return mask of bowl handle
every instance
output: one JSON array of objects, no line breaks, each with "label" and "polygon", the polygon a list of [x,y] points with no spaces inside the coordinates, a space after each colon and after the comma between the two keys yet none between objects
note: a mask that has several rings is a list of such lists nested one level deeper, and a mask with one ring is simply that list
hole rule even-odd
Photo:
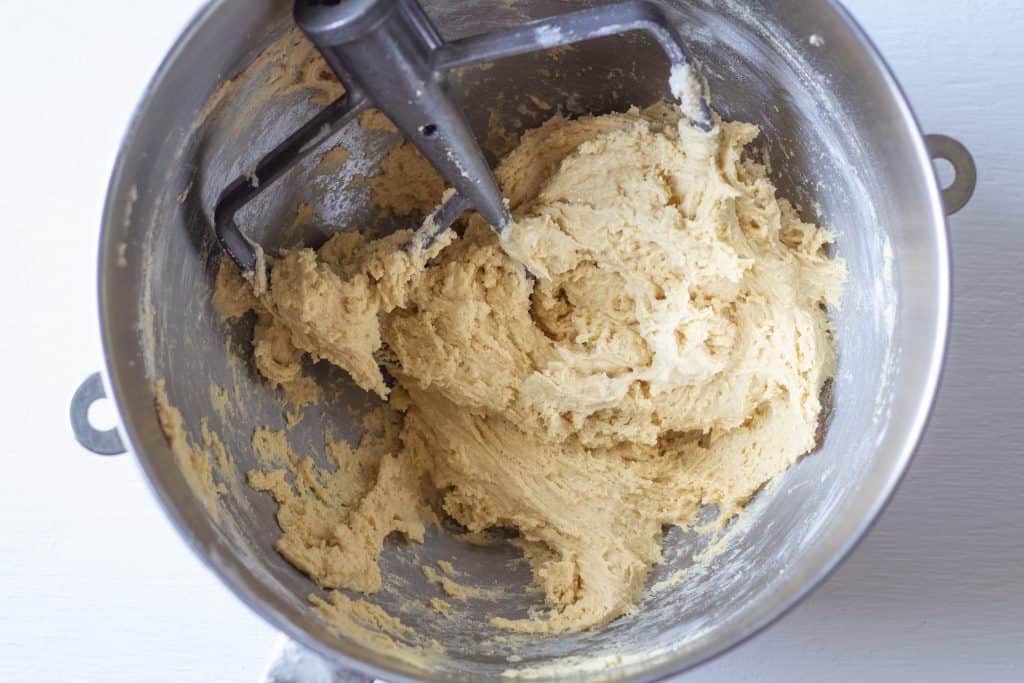
[{"label": "bowl handle", "polygon": [[261,683],[375,683],[384,683],[378,679],[355,672],[337,668],[319,655],[296,643],[286,636],[280,636],[276,643],[269,667],[261,679]]},{"label": "bowl handle", "polygon": [[70,407],[70,415],[71,427],[78,442],[87,449],[99,455],[118,455],[127,451],[116,429],[99,430],[93,427],[89,421],[88,412],[91,405],[96,401],[105,399],[106,395],[100,373],[95,372],[82,382],[72,397]]},{"label": "bowl handle", "polygon": [[955,176],[950,185],[941,190],[946,215],[951,215],[957,212],[965,206],[971,198],[975,189],[977,180],[977,171],[973,157],[963,144],[949,136],[934,134],[925,135],[926,144],[932,160],[943,159],[951,163],[954,169]]}]

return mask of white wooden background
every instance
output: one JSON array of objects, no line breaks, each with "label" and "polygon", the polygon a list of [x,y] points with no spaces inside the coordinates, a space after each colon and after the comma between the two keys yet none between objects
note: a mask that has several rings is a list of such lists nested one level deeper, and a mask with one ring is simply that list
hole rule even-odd
[{"label": "white wooden background", "polygon": [[[100,365],[94,289],[96,239],[104,190],[119,140],[136,98],[199,0],[102,0],[55,4],[0,0],[0,152],[0,218],[3,222],[0,331],[0,458],[0,681],[256,681],[276,636],[194,559],[155,505],[131,457],[101,459],[78,448],[67,424],[67,401],[78,382]],[[1024,680],[1024,421],[1020,403],[1024,380],[1024,295],[1021,271],[1024,254],[1024,0],[849,0],[848,5],[879,45],[908,92],[927,131],[954,135],[974,151],[981,181],[972,203],[952,221],[955,307],[950,359],[935,414],[912,468],[885,515],[842,568],[790,615],[738,649],[683,678],[688,681]]]}]

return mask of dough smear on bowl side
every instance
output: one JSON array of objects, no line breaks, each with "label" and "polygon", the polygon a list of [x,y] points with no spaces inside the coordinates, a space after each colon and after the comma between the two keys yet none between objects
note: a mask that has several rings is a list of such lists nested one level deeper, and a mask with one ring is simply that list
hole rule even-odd
[{"label": "dough smear on bowl side", "polygon": [[[284,465],[250,473],[250,484],[274,493],[281,527],[280,552],[321,586],[373,593],[382,586],[376,561],[390,532],[420,542],[433,505],[473,533],[497,527],[515,529],[551,610],[537,619],[493,618],[492,625],[524,633],[557,633],[597,627],[630,610],[640,596],[651,566],[659,561],[664,527],[692,523],[702,505],[717,505],[722,525],[738,513],[757,490],[814,447],[823,385],[834,372],[835,348],[825,306],[838,307],[846,264],[826,254],[832,234],[800,219],[791,204],[778,196],[764,166],[743,152],[759,132],[751,123],[717,121],[710,134],[692,129],[673,105],[659,104],[647,109],[573,119],[556,116],[525,135],[496,171],[515,218],[503,241],[475,215],[459,233],[448,231],[425,252],[407,252],[408,230],[375,240],[351,231],[336,233],[322,248],[292,250],[274,263],[269,290],[257,298],[224,258],[215,296],[229,316],[255,309],[254,364],[269,382],[307,402],[317,394],[299,364],[304,355],[340,366],[363,388],[385,399],[394,416],[393,448],[384,456],[351,464],[359,472],[348,477],[307,465],[288,482]],[[396,380],[389,388],[380,365]]]}]

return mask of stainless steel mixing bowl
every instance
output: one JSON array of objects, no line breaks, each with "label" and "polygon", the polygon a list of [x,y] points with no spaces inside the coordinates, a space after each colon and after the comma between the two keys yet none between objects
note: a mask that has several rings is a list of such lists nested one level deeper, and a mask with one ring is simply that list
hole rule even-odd
[{"label": "stainless steel mixing bowl", "polygon": [[[256,464],[249,445],[253,423],[281,424],[282,405],[246,365],[232,364],[208,298],[218,255],[209,237],[209,216],[218,191],[318,108],[301,91],[266,100],[245,77],[195,125],[207,99],[289,26],[289,3],[285,0],[217,0],[204,7],[171,50],[143,97],[117,160],[107,199],[99,253],[99,300],[108,389],[120,412],[119,433],[139,458],[157,496],[188,543],[244,602],[281,630],[342,668],[386,679],[493,680],[514,666],[575,665],[578,676],[648,681],[686,669],[737,643],[786,611],[836,566],[875,519],[906,467],[928,416],[941,370],[949,312],[949,267],[944,208],[954,210],[968,200],[974,171],[966,151],[948,138],[923,138],[898,85],[865,35],[836,3],[825,0],[779,0],[752,4],[733,0],[663,0],[710,78],[713,104],[724,117],[759,122],[779,191],[839,234],[837,248],[851,269],[842,310],[835,313],[841,357],[819,448],[758,495],[718,556],[690,570],[674,587],[651,592],[634,613],[585,633],[495,641],[484,623],[491,614],[521,614],[538,600],[525,567],[509,564],[514,548],[465,546],[447,534],[433,533],[421,548],[391,543],[382,560],[384,571],[402,580],[403,590],[371,597],[449,650],[426,671],[335,635],[316,618],[306,603],[313,584],[275,553],[274,505],[265,495],[243,489],[225,496],[217,521],[198,502],[175,463],[154,413],[152,381],[166,377],[168,395],[194,429],[205,415],[243,471]],[[513,131],[537,125],[548,115],[530,96],[575,113],[607,111],[655,101],[667,95],[665,58],[641,35],[604,38],[553,54],[524,56],[465,74],[455,83],[480,137],[495,154],[503,144],[489,117]],[[352,177],[371,172],[386,146],[363,130],[351,129],[339,137],[354,153],[334,179],[318,178],[309,163],[264,195],[244,223],[258,241],[274,246],[300,200],[312,204],[318,216],[304,236],[309,241],[335,228],[369,221],[367,190]],[[481,581],[507,585],[504,597],[470,603],[479,621],[433,619],[408,610],[408,600],[434,591],[417,569],[419,560],[451,559]],[[459,36],[592,4],[583,0],[428,0],[424,4],[447,37]],[[360,428],[340,404],[366,406],[372,401],[347,385],[343,373],[316,368],[342,394],[336,405],[314,409],[339,434],[355,437]],[[119,451],[118,433],[96,433],[84,418],[85,410],[104,390],[95,378],[77,394],[72,411],[81,441],[98,451]],[[652,585],[688,565],[706,539],[674,529],[666,538],[666,562],[652,572]],[[245,392],[246,417],[223,420],[211,405],[210,381]],[[295,447],[311,454],[322,450],[320,425],[307,417],[293,433]],[[941,195],[930,161],[934,155],[950,159],[958,171],[954,184]],[[243,324],[229,333],[245,347]]]}]

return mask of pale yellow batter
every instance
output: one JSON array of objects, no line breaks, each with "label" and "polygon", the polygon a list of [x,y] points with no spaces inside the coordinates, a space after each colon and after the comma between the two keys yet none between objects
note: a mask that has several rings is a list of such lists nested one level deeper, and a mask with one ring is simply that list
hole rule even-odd
[{"label": "pale yellow batter", "polygon": [[[269,290],[258,298],[228,265],[218,277],[218,309],[230,316],[256,309],[255,362],[261,373],[298,403],[316,400],[318,389],[299,366],[303,354],[341,366],[365,389],[387,399],[390,410],[374,438],[384,457],[362,457],[359,450],[334,454],[339,472],[320,471],[307,462],[273,463],[249,475],[251,485],[272,492],[279,505],[280,552],[322,587],[372,592],[382,586],[376,558],[393,530],[417,542],[440,510],[473,532],[495,527],[515,528],[552,610],[541,619],[492,619],[497,627],[539,633],[573,631],[603,624],[629,610],[640,596],[651,565],[659,561],[664,526],[689,524],[703,505],[717,505],[722,523],[735,515],[759,488],[815,446],[822,385],[834,371],[834,347],[825,306],[837,306],[846,266],[825,253],[831,234],[799,219],[788,201],[778,199],[764,167],[743,152],[759,131],[751,124],[719,122],[709,134],[695,131],[667,104],[646,110],[570,120],[557,116],[525,136],[496,172],[516,220],[503,242],[476,216],[457,234],[450,230],[427,251],[404,250],[409,231],[370,242],[354,232],[339,232],[318,251],[292,250],[273,264]],[[421,178],[396,199],[398,211],[421,207],[420,190],[441,191]],[[407,149],[393,164],[418,168],[414,153]],[[385,366],[398,383],[390,389],[379,366]]]}]

